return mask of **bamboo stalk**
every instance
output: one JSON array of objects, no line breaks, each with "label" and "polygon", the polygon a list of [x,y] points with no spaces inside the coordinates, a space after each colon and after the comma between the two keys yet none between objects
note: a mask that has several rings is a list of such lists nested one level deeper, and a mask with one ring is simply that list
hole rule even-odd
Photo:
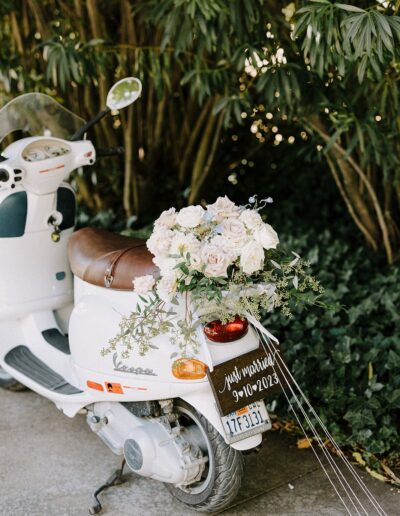
[{"label": "bamboo stalk", "polygon": [[203,133],[197,153],[193,168],[192,174],[191,185],[191,189],[188,201],[189,205],[193,203],[197,196],[199,191],[198,184],[201,180],[201,176],[204,169],[205,163],[207,159],[207,152],[212,138],[216,120],[216,116],[212,115],[208,119],[206,126]]},{"label": "bamboo stalk", "polygon": [[191,191],[191,195],[189,199],[189,204],[197,200],[202,187],[210,172],[216,153],[220,139],[225,113],[223,111],[218,114],[218,119],[214,133],[212,144],[210,150],[205,167],[204,167],[203,171],[196,184]]},{"label": "bamboo stalk", "polygon": [[378,247],[373,237],[369,232],[367,228],[364,226],[354,210],[352,205],[341,182],[332,159],[327,155],[326,157],[328,164],[336,184],[340,192],[350,214],[357,226],[361,231],[367,240],[370,244],[374,251],[378,251]]},{"label": "bamboo stalk", "polygon": [[197,118],[193,129],[188,142],[187,141],[186,148],[184,154],[179,166],[178,175],[179,184],[182,186],[184,183],[186,175],[186,170],[188,166],[189,160],[192,158],[195,145],[198,139],[201,130],[205,121],[206,117],[210,112],[212,101],[211,99],[208,99]]},{"label": "bamboo stalk", "polygon": [[[86,4],[89,21],[93,38],[98,39],[107,39],[107,34],[105,26],[104,21],[100,15],[97,3],[97,0],[86,0]],[[100,70],[98,70],[99,78],[98,77],[99,92],[99,96],[101,108],[104,108],[106,105],[106,101],[108,89],[106,77],[102,75]],[[104,129],[106,136],[109,136],[107,129]]]},{"label": "bamboo stalk", "polygon": [[135,208],[136,210],[138,206],[137,189],[133,183],[137,182],[133,176],[133,157],[132,134],[133,125],[132,106],[130,106],[125,117],[124,132],[124,146],[125,150],[124,161],[124,175],[123,198],[123,204],[125,212],[127,218],[131,217],[133,213],[131,198],[131,193],[135,196],[133,200]]},{"label": "bamboo stalk", "polygon": [[23,1],[22,6],[22,16],[21,14],[22,22],[21,20],[22,26],[22,30],[24,38],[25,39],[29,38],[30,31],[30,19],[29,19],[27,3]]},{"label": "bamboo stalk", "polygon": [[24,56],[24,49],[21,35],[16,17],[16,15],[15,11],[10,12],[11,28],[12,34],[15,42],[18,53],[22,56]]},{"label": "bamboo stalk", "polygon": [[76,175],[76,179],[78,195],[83,201],[86,206],[90,209],[94,209],[95,205],[92,194],[88,185],[87,182],[83,176]]},{"label": "bamboo stalk", "polygon": [[79,34],[81,39],[84,40],[86,39],[86,35],[84,19],[84,11],[81,0],[74,0],[74,6],[78,22],[78,28]]},{"label": "bamboo stalk", "polygon": [[165,114],[165,108],[167,100],[167,94],[165,91],[162,100],[158,103],[157,108],[155,125],[154,134],[154,140],[153,144],[156,149],[158,149],[161,142],[162,133],[163,125]]},{"label": "bamboo stalk", "polygon": [[43,39],[47,39],[50,35],[46,18],[43,13],[42,5],[35,0],[27,0],[30,10],[34,17],[37,28],[41,35]]}]

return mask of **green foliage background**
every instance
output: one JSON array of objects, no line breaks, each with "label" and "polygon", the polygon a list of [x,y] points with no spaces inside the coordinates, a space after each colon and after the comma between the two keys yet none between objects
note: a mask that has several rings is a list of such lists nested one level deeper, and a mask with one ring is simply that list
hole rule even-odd
[{"label": "green foliage background", "polygon": [[[7,0],[0,4],[0,104],[25,91],[43,91],[87,119],[104,105],[108,88],[115,80],[128,75],[139,76],[144,86],[142,99],[129,109],[102,123],[91,136],[99,146],[125,145],[124,160],[106,159],[89,173],[73,178],[80,198],[79,225],[91,224],[146,236],[153,220],[163,208],[213,200],[226,192],[233,200],[244,204],[252,193],[276,199],[267,216],[287,246],[310,258],[314,272],[325,286],[330,300],[346,306],[340,311],[300,310],[291,321],[270,314],[265,322],[282,340],[285,354],[298,380],[321,413],[331,432],[343,443],[362,446],[366,453],[396,457],[399,451],[400,363],[399,312],[400,203],[399,142],[400,110],[398,86],[400,55],[400,1],[361,0],[348,5],[330,0],[303,0],[280,2],[273,0],[140,0]],[[283,414],[284,403],[277,406]]]}]

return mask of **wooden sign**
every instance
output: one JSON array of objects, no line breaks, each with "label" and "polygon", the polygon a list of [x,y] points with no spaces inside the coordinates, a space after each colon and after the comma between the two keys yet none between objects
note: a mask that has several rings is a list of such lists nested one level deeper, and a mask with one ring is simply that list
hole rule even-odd
[{"label": "wooden sign", "polygon": [[[249,404],[262,399],[277,391],[282,390],[280,385],[282,377],[280,373],[280,369],[284,370],[281,357],[275,355],[281,352],[277,349],[270,352],[261,347],[258,349],[250,352],[216,366],[212,372],[208,370],[207,374],[215,396],[220,413],[223,417]],[[285,380],[282,380],[284,388],[287,385]]]}]

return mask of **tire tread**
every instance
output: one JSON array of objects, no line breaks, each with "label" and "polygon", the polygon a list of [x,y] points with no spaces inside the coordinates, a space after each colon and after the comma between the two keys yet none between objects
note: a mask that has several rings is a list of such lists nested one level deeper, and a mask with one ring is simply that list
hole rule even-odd
[{"label": "tire tread", "polygon": [[210,495],[202,502],[188,503],[180,499],[177,495],[178,487],[167,485],[170,491],[180,502],[185,504],[189,508],[201,512],[214,512],[227,507],[236,497],[241,485],[244,472],[244,461],[241,452],[232,448],[224,439],[210,422],[201,414],[191,407],[205,429],[214,453],[215,473],[214,483]]}]

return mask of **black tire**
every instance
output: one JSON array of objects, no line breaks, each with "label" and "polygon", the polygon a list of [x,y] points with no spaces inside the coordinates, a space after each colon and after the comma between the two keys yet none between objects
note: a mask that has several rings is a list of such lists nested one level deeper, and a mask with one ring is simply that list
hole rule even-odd
[{"label": "black tire", "polygon": [[14,392],[22,391],[27,389],[25,386],[6,373],[6,372],[0,365],[0,388],[1,388]]},{"label": "black tire", "polygon": [[187,486],[176,486],[172,484],[165,484],[174,497],[189,508],[201,512],[213,512],[225,508],[235,499],[240,488],[244,472],[244,464],[242,454],[227,444],[223,438],[210,422],[190,405],[178,399],[175,403],[175,411],[179,414],[180,424],[195,424],[200,430],[205,440],[203,448],[207,448],[209,459],[201,481]]}]

